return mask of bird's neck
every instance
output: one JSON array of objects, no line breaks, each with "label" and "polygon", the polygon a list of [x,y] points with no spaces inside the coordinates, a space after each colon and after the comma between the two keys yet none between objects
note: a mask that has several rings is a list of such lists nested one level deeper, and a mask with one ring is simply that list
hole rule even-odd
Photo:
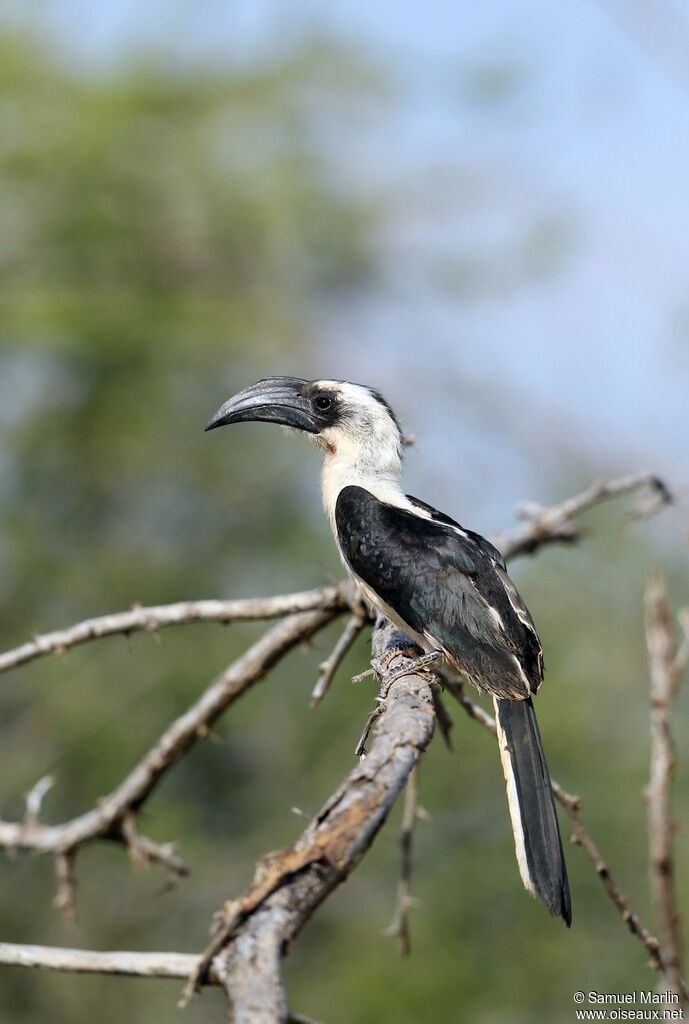
[{"label": "bird's neck", "polygon": [[391,454],[387,457],[381,457],[380,450],[331,450],[326,450],[321,477],[323,505],[333,531],[336,536],[335,509],[339,492],[347,486],[359,486],[374,494],[380,501],[399,506],[410,505],[401,487],[402,463],[400,457]]}]

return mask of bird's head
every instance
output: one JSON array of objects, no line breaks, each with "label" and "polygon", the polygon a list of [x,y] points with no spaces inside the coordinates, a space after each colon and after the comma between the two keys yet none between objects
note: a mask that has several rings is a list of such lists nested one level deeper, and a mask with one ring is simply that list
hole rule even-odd
[{"label": "bird's head", "polygon": [[224,425],[247,421],[268,421],[306,432],[330,457],[355,465],[365,465],[380,472],[399,476],[402,464],[403,436],[395,414],[379,393],[367,387],[342,381],[326,380],[311,381],[290,377],[275,377],[262,380],[244,389],[224,403],[206,426],[208,431]]}]

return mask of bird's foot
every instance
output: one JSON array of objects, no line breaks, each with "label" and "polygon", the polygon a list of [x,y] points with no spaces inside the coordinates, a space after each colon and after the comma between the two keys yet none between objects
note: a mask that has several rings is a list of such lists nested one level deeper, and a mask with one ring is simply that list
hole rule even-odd
[{"label": "bird's foot", "polygon": [[378,680],[382,680],[384,675],[384,670],[379,660],[374,657],[371,661],[371,667],[364,671],[352,677],[352,683],[356,684],[371,676],[377,676]]},{"label": "bird's foot", "polygon": [[399,679],[405,676],[424,670],[430,665],[440,660],[443,656],[443,651],[434,651],[423,655],[413,661],[405,667],[393,673],[386,681],[384,696],[386,696],[392,684]]}]

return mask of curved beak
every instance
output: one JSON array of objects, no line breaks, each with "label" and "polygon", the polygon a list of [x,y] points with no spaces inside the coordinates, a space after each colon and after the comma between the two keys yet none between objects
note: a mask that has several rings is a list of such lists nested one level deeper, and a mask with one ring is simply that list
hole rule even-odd
[{"label": "curved beak", "polygon": [[264,421],[276,423],[303,430],[312,433],[318,433],[321,427],[316,421],[307,398],[308,380],[289,377],[274,377],[262,380],[244,389],[224,403],[205,427],[206,431],[230,424],[247,421]]}]

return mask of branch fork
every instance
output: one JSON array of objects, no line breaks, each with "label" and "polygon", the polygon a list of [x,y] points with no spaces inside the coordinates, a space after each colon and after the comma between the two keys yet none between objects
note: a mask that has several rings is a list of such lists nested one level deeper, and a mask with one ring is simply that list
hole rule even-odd
[{"label": "branch fork", "polygon": [[[461,682],[440,678],[403,633],[381,618],[373,628],[373,667],[352,681],[375,672],[379,679],[378,698],[358,750],[362,757],[292,845],[259,861],[253,883],[242,897],[227,902],[217,920],[213,939],[203,954],[98,952],[0,944],[0,963],[65,970],[131,974],[149,977],[187,978],[186,999],[203,983],[222,985],[228,997],[234,1024],[284,1024],[308,1021],[288,1010],[280,966],[291,942],[318,906],[356,867],[385,821],[396,798],[406,788],[401,841],[402,869],[392,929],[405,953],[409,948],[408,910],[416,903],[411,892],[412,827],[421,815],[416,792],[416,767],[433,735],[436,720],[447,742],[452,721],[439,695],[443,686],[473,720],[495,733],[493,717],[466,695]],[[170,844],[159,844],[138,833],[137,815],[164,775],[202,739],[231,704],[262,679],[289,650],[307,642],[327,624],[347,611],[350,617],[330,654],[321,664],[311,704],[321,701],[344,657],[370,618],[350,584],[340,584],[300,593],[256,600],[184,602],[152,608],[133,607],[127,612],[88,620],[65,630],[39,636],[0,657],[0,673],[44,655],[63,655],[76,645],[119,633],[123,635],[197,621],[229,622],[250,619],[281,619],[203,691],[197,702],[167,728],[122,782],[89,811],[60,825],[42,824],[38,816],[50,782],[41,779],[27,796],[27,810],[22,822],[0,821],[0,847],[53,854],[56,860],[59,906],[69,918],[75,914],[75,858],[81,846],[98,839],[120,842],[136,867],[153,860],[179,875],[187,871]],[[556,506],[526,508],[524,522],[493,539],[507,558],[533,552],[549,543],[575,541],[579,536],[578,515],[616,496],[641,494],[632,518],[653,513],[672,500],[665,485],[647,473],[596,484]],[[585,851],[618,913],[649,953],[651,965],[667,978],[674,967],[672,945],[655,938],[642,924],[613,879],[607,865],[581,820],[581,800],[553,781],[553,792],[572,822],[573,841]],[[689,609],[680,614],[686,640],[662,661],[666,678],[676,679],[689,660]],[[663,699],[652,696],[652,713],[663,714]],[[686,988],[679,972],[677,984],[686,997]],[[668,813],[664,837],[672,832]]]}]

